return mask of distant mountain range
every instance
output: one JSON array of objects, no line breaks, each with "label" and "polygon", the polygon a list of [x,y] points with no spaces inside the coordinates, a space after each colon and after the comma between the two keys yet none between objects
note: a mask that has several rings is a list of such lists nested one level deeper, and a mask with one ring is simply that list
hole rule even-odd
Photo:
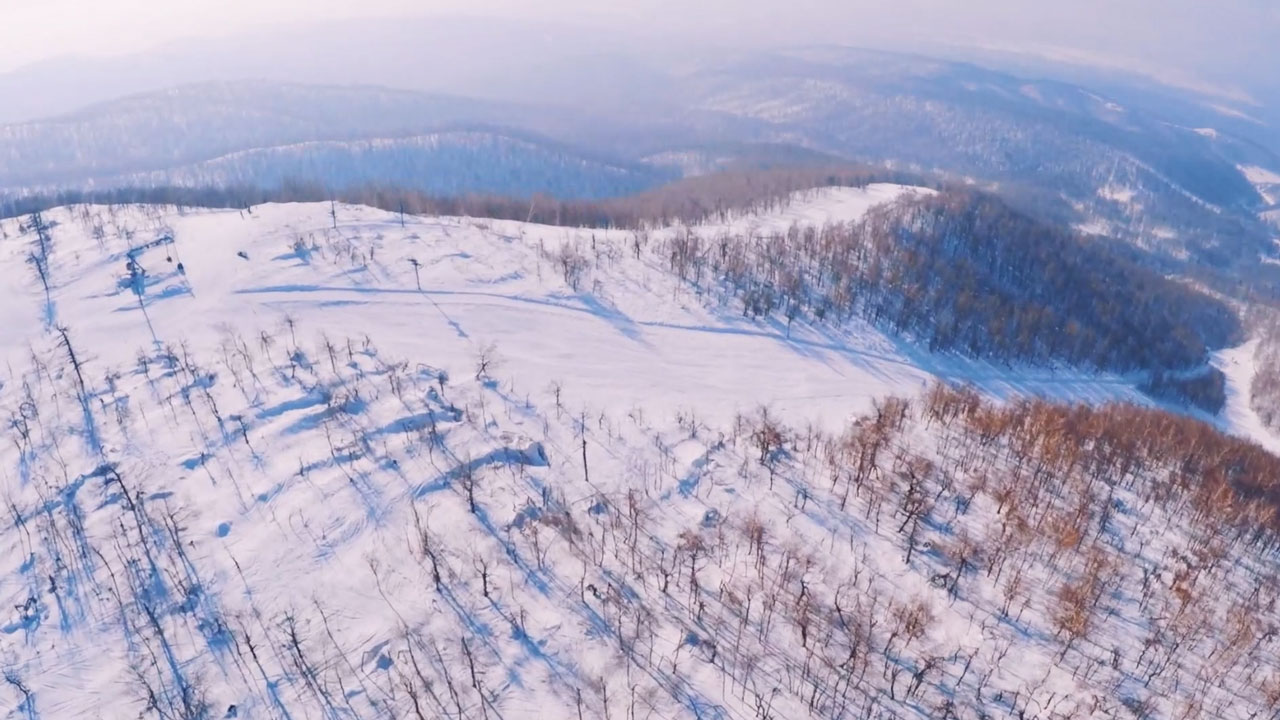
[{"label": "distant mountain range", "polygon": [[[592,68],[560,63],[515,100],[494,100],[357,85],[313,85],[264,81],[222,81],[133,95],[44,120],[0,126],[0,193],[9,197],[62,189],[115,188],[124,185],[277,185],[291,179],[335,188],[387,183],[435,193],[550,194],[568,198],[598,198],[631,193],[678,177],[733,168],[871,162],[982,185],[1044,219],[1122,240],[1165,263],[1221,269],[1248,266],[1274,252],[1264,214],[1275,210],[1270,178],[1280,175],[1280,155],[1244,130],[1257,123],[1228,108],[1154,92],[1115,97],[1059,81],[1018,77],[956,62],[840,47],[717,56],[666,68],[627,62],[624,48]],[[600,73],[618,81],[606,89]],[[606,52],[588,43],[583,53]]]}]

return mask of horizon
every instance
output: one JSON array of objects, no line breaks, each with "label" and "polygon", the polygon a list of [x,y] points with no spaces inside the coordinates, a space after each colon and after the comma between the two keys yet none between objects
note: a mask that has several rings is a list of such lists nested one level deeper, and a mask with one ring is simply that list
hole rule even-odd
[{"label": "horizon", "polygon": [[[566,0],[532,10],[511,0],[483,0],[478,3],[436,0],[428,7],[406,0],[368,0],[357,5],[349,0],[277,0],[270,2],[196,0],[176,7],[154,0],[118,0],[108,5],[72,0],[24,3],[6,11],[10,20],[0,31],[0,76],[54,64],[155,55],[187,46],[252,41],[272,37],[298,43],[291,30],[348,24],[478,21],[530,27],[578,27],[630,42],[642,57],[647,43],[654,56],[693,41],[733,50],[830,45],[904,51],[956,60],[993,54],[1139,75],[1176,87],[1256,105],[1272,103],[1280,90],[1258,58],[1280,34],[1280,8],[1249,0],[1215,3],[1210,13],[1192,0],[1175,0],[1178,8],[1146,0],[1111,3],[1093,0],[1070,7],[1030,8],[1010,0],[991,0],[958,8],[936,0],[889,3],[864,0],[836,7],[820,0],[801,0],[782,22],[766,5],[708,0],[686,8],[668,0],[650,0],[619,9]],[[1149,22],[1151,12],[1163,13],[1159,29]],[[1113,19],[1103,27],[1093,21],[1102,12]]]}]

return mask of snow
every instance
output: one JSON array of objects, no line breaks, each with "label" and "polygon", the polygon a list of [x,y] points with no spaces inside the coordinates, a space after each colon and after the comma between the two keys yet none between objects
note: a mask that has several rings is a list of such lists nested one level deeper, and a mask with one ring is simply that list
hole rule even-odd
[{"label": "snow", "polygon": [[697,231],[707,234],[725,233],[767,235],[784,233],[793,225],[822,225],[857,221],[873,206],[894,201],[905,196],[936,194],[933,189],[886,183],[873,183],[864,188],[836,187],[820,188],[796,194],[781,208],[761,213],[749,213],[724,223],[707,223],[699,227]]},{"label": "snow", "polygon": [[1111,225],[1104,220],[1098,218],[1094,218],[1086,222],[1079,223],[1075,225],[1076,230],[1082,234],[1093,235],[1108,235],[1111,231]]},{"label": "snow", "polygon": [[1131,188],[1115,185],[1109,185],[1099,189],[1098,194],[1102,198],[1125,205],[1131,205],[1137,193]]},{"label": "snow", "polygon": [[839,82],[811,78],[767,81],[711,95],[699,105],[699,109],[758,119],[769,123],[782,124],[799,119],[831,102],[851,98],[853,94],[849,87]]},{"label": "snow", "polygon": [[[647,409],[667,413],[691,406],[720,422],[765,403],[790,417],[837,423],[868,407],[871,399],[923,387],[932,377],[975,382],[998,394],[1025,392],[1068,398],[1076,386],[1098,396],[1135,398],[1127,380],[1072,371],[1012,371],[958,357],[932,357],[860,323],[842,331],[798,326],[788,335],[784,327],[746,321],[730,308],[711,307],[650,263],[623,263],[591,292],[571,290],[539,256],[541,250],[598,237],[624,243],[622,232],[584,231],[507,221],[409,217],[403,230],[396,215],[364,207],[338,205],[340,232],[333,232],[327,203],[256,206],[250,216],[237,211],[199,211],[144,220],[132,209],[121,212],[142,240],[160,226],[173,233],[187,275],[178,277],[154,250],[144,259],[154,278],[142,314],[132,296],[115,287],[125,265],[119,246],[106,257],[63,210],[48,216],[64,223],[57,229],[60,285],[52,300],[57,323],[69,323],[79,342],[94,348],[100,367],[128,367],[145,344],[187,342],[196,347],[216,347],[228,328],[275,328],[287,314],[304,328],[360,328],[391,356],[413,357],[430,337],[432,362],[456,375],[465,375],[480,348],[492,343],[521,386],[540,389],[561,381],[566,391],[603,407],[627,408],[643,401]],[[784,232],[793,224],[852,221],[876,204],[924,189],[882,184],[864,188],[833,188],[805,193],[783,209],[701,227],[701,232]],[[10,284],[0,295],[8,314],[0,328],[1,359],[15,367],[48,329],[32,320],[32,288]],[[372,253],[373,260],[350,268],[297,257],[290,247],[298,236],[317,243],[322,237],[348,253]],[[25,247],[11,244],[3,271],[6,277],[26,277]],[[417,292],[410,257],[418,259],[423,292]],[[777,384],[780,367],[786,369],[787,383]]]},{"label": "snow", "polygon": [[1259,340],[1254,339],[1235,347],[1215,353],[1213,365],[1223,372],[1227,380],[1227,403],[1220,415],[1220,421],[1226,430],[1251,440],[1274,454],[1280,454],[1280,437],[1267,427],[1251,405],[1251,384],[1256,371],[1256,351]]},{"label": "snow", "polygon": [[1248,121],[1260,125],[1265,125],[1265,123],[1258,119],[1238,109],[1234,108],[1218,103],[1209,103],[1208,107],[1222,115],[1229,117]]},{"label": "snow", "polygon": [[1280,173],[1258,166],[1239,166],[1239,169],[1248,181],[1252,183],[1268,204],[1274,204],[1280,201]]},{"label": "snow", "polygon": [[[26,702],[11,683],[1,688],[0,717],[134,717],[147,705],[143,677],[173,716],[198,688],[218,718],[234,704],[240,717],[274,717],[304,706],[303,717],[411,716],[404,683],[419,662],[432,677],[449,668],[475,718],[484,706],[502,717],[576,717],[574,692],[588,693],[586,717],[603,717],[587,688],[607,678],[619,718],[631,682],[655,716],[753,717],[746,695],[727,691],[680,599],[653,600],[664,649],[680,660],[626,663],[609,642],[622,617],[589,597],[587,582],[609,594],[653,593],[654,578],[628,579],[578,567],[581,536],[554,525],[558,508],[619,548],[655,553],[722,516],[760,514],[772,532],[819,554],[813,582],[850,573],[852,532],[862,534],[860,554],[884,597],[926,597],[941,620],[923,647],[977,646],[992,633],[1019,643],[1019,672],[1044,678],[1042,696],[1083,693],[1086,684],[1055,665],[1052,649],[975,620],[977,604],[948,605],[927,577],[902,565],[897,541],[826,504],[798,514],[742,447],[725,443],[739,416],[760,413],[835,434],[888,395],[917,395],[935,378],[967,382],[994,398],[1040,395],[1074,402],[1143,401],[1129,378],[1015,368],[927,353],[860,323],[838,330],[743,320],[737,311],[680,283],[627,232],[580,230],[468,218],[403,218],[364,206],[264,205],[247,212],[124,207],[64,208],[49,212],[48,296],[36,274],[34,233],[13,219],[0,224],[0,414],[8,425],[0,451],[0,484],[10,517],[0,534],[0,661],[34,695]],[[808,192],[778,210],[703,228],[706,232],[783,232],[794,223],[854,221],[872,206],[922,189],[875,185]],[[588,523],[605,501],[621,508],[641,490],[654,519],[653,537],[621,540],[622,527]],[[1239,396],[1250,352],[1220,355],[1233,387],[1227,423],[1254,432]],[[553,258],[562,247],[575,247],[591,264],[574,288]],[[752,571],[726,558],[701,570],[708,588]],[[176,240],[136,254],[146,278],[127,277],[126,252],[167,234]],[[443,581],[433,581],[422,537],[442,555]],[[481,688],[471,689],[464,652],[482,658]],[[475,476],[479,509],[470,509],[459,487]],[[84,369],[84,402],[67,352],[73,349]],[[782,698],[776,714],[797,717],[804,704]],[[479,566],[493,573],[481,591]],[[1020,682],[1001,672],[992,684]]]},{"label": "snow", "polygon": [[15,198],[57,194],[69,190],[145,187],[252,187],[279,188],[299,178],[330,188],[361,188],[381,181],[438,195],[456,196],[474,193],[521,197],[544,193],[566,198],[612,197],[645,190],[672,173],[625,167],[591,159],[537,143],[490,132],[452,131],[418,135],[344,140],[319,140],[263,146],[254,145],[225,154],[139,172],[101,173],[55,182],[4,187],[3,194]]}]

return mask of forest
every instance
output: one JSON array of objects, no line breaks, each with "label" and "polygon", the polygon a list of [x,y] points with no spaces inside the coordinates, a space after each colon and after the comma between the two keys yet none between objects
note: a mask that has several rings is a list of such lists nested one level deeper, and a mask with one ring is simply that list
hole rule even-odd
[{"label": "forest", "polygon": [[85,204],[113,205],[142,204],[179,207],[248,209],[266,203],[334,201],[420,215],[443,215],[516,220],[567,227],[626,228],[661,227],[677,222],[692,224],[711,218],[779,207],[795,192],[831,186],[860,187],[875,182],[941,186],[942,180],[873,166],[844,163],[839,165],[790,168],[729,170],[677,180],[650,190],[611,198],[591,200],[565,200],[541,192],[531,198],[476,194],[435,194],[393,185],[375,184],[338,190],[302,180],[285,178],[277,187],[241,186],[205,187],[134,187],[104,190],[71,190],[19,198],[0,198],[0,217],[17,217],[61,206]]},{"label": "forest", "polygon": [[1210,351],[1227,346],[1241,337],[1241,324],[1230,305],[1125,258],[1099,240],[1041,224],[986,193],[954,190],[932,195],[917,194],[871,210],[859,223],[793,227],[784,234],[709,237],[693,229],[676,235],[665,250],[672,270],[695,285],[722,289],[741,301],[743,314],[759,318],[780,312],[790,322],[801,316],[821,322],[837,322],[857,316],[921,341],[930,351],[948,351],[1009,362],[1070,365],[1124,373],[1190,370],[1205,364]]}]

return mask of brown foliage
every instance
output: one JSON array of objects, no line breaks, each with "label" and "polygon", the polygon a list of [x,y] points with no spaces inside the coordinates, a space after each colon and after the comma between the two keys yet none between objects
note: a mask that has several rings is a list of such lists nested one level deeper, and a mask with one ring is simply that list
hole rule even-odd
[{"label": "brown foliage", "polygon": [[[1247,440],[1229,436],[1199,420],[1158,409],[1117,403],[1094,406],[1056,404],[1036,399],[1000,405],[974,401],[972,390],[936,387],[927,396],[926,413],[931,418],[955,417],[978,441],[1006,442],[1014,460],[1047,478],[1066,478],[1076,471],[1108,483],[1130,484],[1140,475],[1162,479],[1139,489],[1154,497],[1168,497],[1171,492],[1189,498],[1202,518],[1245,532],[1272,533],[1280,529],[1280,459]],[[1069,542],[1075,533],[1068,531],[1065,519],[1060,534],[1061,542]]]}]

